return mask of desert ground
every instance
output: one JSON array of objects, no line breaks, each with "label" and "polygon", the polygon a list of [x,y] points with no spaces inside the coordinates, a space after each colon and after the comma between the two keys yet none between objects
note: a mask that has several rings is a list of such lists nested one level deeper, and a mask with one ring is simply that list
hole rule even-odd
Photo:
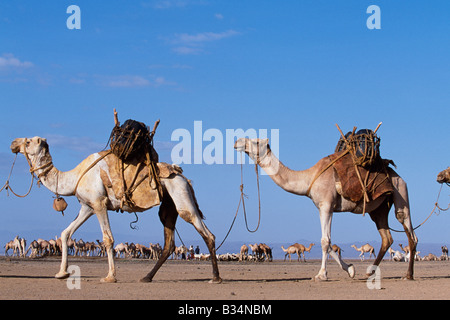
[{"label": "desert ground", "polygon": [[79,283],[72,279],[66,280],[58,280],[53,277],[59,271],[59,257],[50,257],[39,259],[25,259],[0,257],[0,299],[5,300],[48,299],[119,300],[292,300],[343,299],[382,299],[386,300],[405,299],[450,299],[450,261],[416,261],[415,281],[402,280],[407,268],[407,263],[399,262],[383,261],[380,266],[379,288],[369,289],[367,285],[366,271],[373,260],[362,261],[357,260],[351,261],[356,267],[356,275],[353,280],[330,259],[328,269],[329,282],[315,282],[311,280],[320,268],[320,260],[310,260],[306,262],[275,261],[271,262],[218,262],[223,282],[219,284],[210,284],[212,269],[209,261],[167,261],[158,272],[152,283],[140,283],[139,279],[149,271],[155,262],[129,259],[116,259],[117,283],[101,283],[100,279],[107,274],[108,267],[106,258],[69,258],[69,265],[79,267],[81,277]]}]

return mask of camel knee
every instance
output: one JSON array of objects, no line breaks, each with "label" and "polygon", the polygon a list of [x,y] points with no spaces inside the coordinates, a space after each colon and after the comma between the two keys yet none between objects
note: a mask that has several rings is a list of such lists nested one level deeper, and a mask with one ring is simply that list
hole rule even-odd
[{"label": "camel knee", "polygon": [[187,222],[192,224],[194,223],[194,219],[193,219],[191,211],[185,210],[180,209],[182,210],[177,210],[178,213],[181,218]]},{"label": "camel knee", "polygon": [[385,247],[386,245],[386,248],[392,247],[391,246],[393,243],[394,242],[392,237],[390,234],[389,236],[385,241],[386,243]]},{"label": "camel knee", "polygon": [[71,236],[71,232],[70,231],[66,229],[67,230],[62,231],[61,236],[61,240],[63,243],[67,243],[67,242]]},{"label": "camel knee", "polygon": [[402,224],[404,224],[405,220],[405,219],[409,217],[409,211],[405,209],[396,209],[395,212],[396,219]]},{"label": "camel knee", "polygon": [[326,238],[322,238],[321,241],[322,251],[326,252],[330,252],[329,251],[331,247],[331,243],[330,239]]},{"label": "camel knee", "polygon": [[103,243],[107,249],[109,249],[113,247],[114,243],[114,239],[112,235],[105,233],[103,235]]}]

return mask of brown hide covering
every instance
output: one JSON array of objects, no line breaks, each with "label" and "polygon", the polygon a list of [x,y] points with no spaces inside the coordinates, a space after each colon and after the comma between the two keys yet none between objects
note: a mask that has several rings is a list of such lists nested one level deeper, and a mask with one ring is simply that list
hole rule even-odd
[{"label": "brown hide covering", "polygon": [[[109,154],[105,159],[109,169],[109,176],[105,171],[101,170],[101,177],[104,185],[108,192],[113,192],[116,199],[122,200],[122,204],[137,212],[142,212],[160,204],[161,201],[158,189],[159,187],[154,178],[149,179],[149,168],[143,159],[139,160],[134,160],[123,164],[114,154]],[[156,170],[160,178],[167,178],[174,174],[182,173],[182,169],[178,166],[170,165],[166,163],[157,163]],[[125,190],[130,191],[128,195],[124,193]],[[107,151],[102,151],[100,156]],[[126,188],[124,188],[124,181],[125,179]],[[124,170],[122,178],[122,166]],[[128,201],[124,202],[125,197]],[[138,169],[138,175],[135,174]]]},{"label": "brown hide covering", "polygon": [[[364,196],[364,191],[356,171],[359,170],[360,176],[366,188],[369,200],[374,200],[384,194],[393,192],[393,186],[389,177],[386,172],[384,164],[382,162],[381,158],[375,164],[368,168],[369,171],[360,166],[355,167],[351,154],[347,153],[346,155],[336,161],[333,165],[334,171],[337,178],[337,191],[345,198],[357,203],[362,200]],[[327,156],[332,161],[341,156],[344,151]]]}]

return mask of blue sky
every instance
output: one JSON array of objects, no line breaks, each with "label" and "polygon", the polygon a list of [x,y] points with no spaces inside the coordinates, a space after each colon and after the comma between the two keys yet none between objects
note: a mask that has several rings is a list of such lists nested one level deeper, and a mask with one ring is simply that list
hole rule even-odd
[{"label": "blue sky", "polygon": [[[380,121],[381,156],[395,160],[397,171],[408,183],[414,226],[423,221],[432,210],[440,185],[435,182],[437,173],[449,166],[448,129],[450,90],[450,30],[448,1],[434,1],[432,6],[423,1],[342,0],[338,1],[221,1],[215,0],[69,1],[0,1],[0,104],[2,115],[0,142],[0,178],[6,181],[13,158],[8,146],[15,137],[46,136],[56,166],[61,170],[70,170],[90,154],[103,149],[113,126],[112,109],[116,108],[122,121],[130,118],[153,124],[156,119],[162,119],[155,138],[160,160],[171,163],[172,133],[181,128],[193,133],[194,121],[202,121],[203,130],[216,129],[224,134],[227,129],[279,129],[280,159],[291,169],[306,169],[333,151],[339,136],[336,123],[346,132],[354,128],[375,128]],[[309,199],[286,193],[265,176],[261,179],[262,217],[260,230],[253,234],[247,233],[241,211],[229,241],[291,243],[303,238],[320,244],[320,225],[317,210]],[[0,193],[2,220],[0,242],[6,242],[17,234],[28,239],[55,237],[72,221],[79,209],[76,199],[68,199],[69,207],[64,217],[52,210],[52,193],[35,185],[30,196],[22,200]],[[193,181],[200,206],[207,218],[206,224],[221,242],[233,218],[239,198],[240,168],[235,164],[183,164],[185,175]],[[162,242],[162,228],[155,208],[139,216],[139,231],[130,230],[132,215],[111,213],[110,218],[116,241]],[[340,212],[333,218],[332,241],[336,243],[379,240],[379,235],[369,217]],[[416,232],[421,242],[449,243],[450,214],[443,213],[432,218]],[[244,168],[250,228],[257,223],[255,179],[252,166]],[[26,191],[29,181],[27,165],[23,157],[18,160],[10,183],[19,191]],[[102,236],[97,221],[93,216],[73,237],[93,240]],[[68,5],[77,4],[81,10],[81,30],[69,30],[66,25]],[[377,4],[381,10],[381,30],[369,30],[366,25],[368,5]],[[177,227],[184,240],[200,240],[191,226],[180,219]],[[445,185],[440,199],[443,206],[448,203],[449,189]],[[393,228],[401,228],[391,211],[390,223]],[[396,242],[407,242],[403,234],[393,234]],[[210,143],[204,140],[203,149]]]}]

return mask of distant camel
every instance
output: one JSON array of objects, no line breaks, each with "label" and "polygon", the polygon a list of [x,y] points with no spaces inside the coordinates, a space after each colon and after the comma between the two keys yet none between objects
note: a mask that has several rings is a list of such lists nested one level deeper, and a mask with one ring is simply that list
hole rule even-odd
[{"label": "distant camel", "polygon": [[258,244],[256,243],[254,244],[249,244],[250,249],[252,250],[252,254],[255,256],[256,260],[258,260],[260,259],[262,255],[262,251]]},{"label": "distant camel", "polygon": [[403,247],[402,244],[399,244],[400,247],[405,253],[406,254],[410,253],[410,248],[409,246]]},{"label": "distant camel", "polygon": [[293,245],[296,246],[298,248],[299,252],[299,254],[302,254],[304,262],[306,262],[305,256],[305,252],[307,252],[309,253],[312,247],[312,246],[316,245],[314,243],[310,243],[309,247],[307,249],[304,245],[296,243]]},{"label": "distant camel", "polygon": [[[331,251],[332,250],[338,254],[339,258],[343,257],[341,255],[341,254],[343,250],[338,246],[335,244],[334,243],[331,247]],[[330,256],[327,257],[330,258]]]},{"label": "distant camel", "polygon": [[352,247],[356,250],[361,252],[359,256],[362,262],[365,259],[364,254],[368,252],[369,254],[369,258],[373,255],[375,259],[376,257],[374,253],[374,249],[371,245],[367,244],[366,244],[358,248],[354,245],[350,246]]},{"label": "distant camel", "polygon": [[293,254],[297,254],[298,256],[298,262],[300,259],[300,255],[298,247],[294,246],[296,245],[292,245],[285,249],[284,246],[281,246],[282,250],[285,252],[285,256],[284,261],[286,261],[286,258],[289,254],[289,260],[291,263],[291,255]]},{"label": "distant camel", "polygon": [[248,249],[247,245],[243,244],[241,247],[240,251],[239,260],[240,261],[242,261],[246,259],[248,255]]}]

